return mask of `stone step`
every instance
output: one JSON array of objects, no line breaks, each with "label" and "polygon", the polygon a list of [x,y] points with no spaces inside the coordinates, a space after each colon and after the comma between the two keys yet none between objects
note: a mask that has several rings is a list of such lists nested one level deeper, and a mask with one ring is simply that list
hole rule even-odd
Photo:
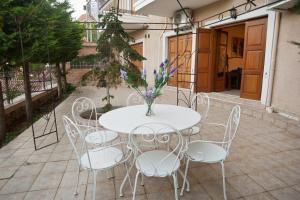
[{"label": "stone step", "polygon": [[281,128],[293,133],[298,134],[300,135],[300,121],[286,117],[274,112],[272,113],[267,113],[265,105],[261,104],[260,101],[240,98],[239,96],[232,95],[220,93],[213,92],[208,94],[210,98],[211,105],[214,106],[221,107],[228,110],[232,108],[233,105],[239,105],[241,106],[242,114],[244,114],[267,122],[272,124],[277,127]]}]

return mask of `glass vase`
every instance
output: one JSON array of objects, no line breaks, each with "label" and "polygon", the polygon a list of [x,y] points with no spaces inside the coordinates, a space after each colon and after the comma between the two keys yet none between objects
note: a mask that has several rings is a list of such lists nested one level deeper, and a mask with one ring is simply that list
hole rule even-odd
[{"label": "glass vase", "polygon": [[153,108],[152,108],[154,101],[154,99],[152,98],[148,99],[145,99],[146,105],[147,105],[146,116],[150,116],[154,115]]}]

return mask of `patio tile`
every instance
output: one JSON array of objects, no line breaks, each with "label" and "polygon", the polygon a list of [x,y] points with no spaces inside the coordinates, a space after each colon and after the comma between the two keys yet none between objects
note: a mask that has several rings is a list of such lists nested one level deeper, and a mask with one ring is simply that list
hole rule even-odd
[{"label": "patio tile", "polygon": [[264,192],[264,189],[254,181],[248,176],[246,175],[241,175],[243,176],[238,176],[232,177],[227,179],[230,184],[233,187],[243,196],[246,196],[259,193]]},{"label": "patio tile", "polygon": [[296,191],[300,192],[300,184],[293,186],[293,189],[298,190]]},{"label": "patio tile", "polygon": [[1,167],[0,170],[1,174],[0,172],[0,179],[6,179],[10,178],[14,175],[18,168],[18,166],[13,166],[15,167]]},{"label": "patio tile", "polygon": [[8,179],[0,179],[0,189],[7,183]]},{"label": "patio tile", "polygon": [[[145,177],[144,180],[144,184],[145,192],[148,194],[152,193],[156,193],[161,192],[161,193],[172,190],[173,192],[173,180],[171,183],[168,178],[153,178]],[[138,184],[140,185],[141,181],[141,175],[139,178]]]},{"label": "patio tile", "polygon": [[[99,183],[110,182],[112,179],[108,177],[111,177],[111,173],[108,171],[100,171],[97,173],[97,177],[96,179],[97,183]],[[93,183],[93,174],[94,173],[90,172],[88,178],[88,183],[91,184]]]},{"label": "patio tile", "polygon": [[54,151],[55,145],[50,145],[50,146],[43,148],[33,152],[32,155],[39,155],[43,154],[52,153]]},{"label": "patio tile", "polygon": [[78,188],[78,195],[75,196],[74,194],[75,190],[75,187],[59,187],[59,188],[55,197],[55,200],[71,200],[69,199],[76,200],[84,200],[85,196],[85,193],[87,185],[79,185]]},{"label": "patio tile", "polygon": [[23,156],[30,155],[34,152],[34,148],[33,147],[31,148],[24,148],[18,149],[15,153],[14,151],[13,156]]},{"label": "patio tile", "polygon": [[285,182],[286,184],[291,185],[299,184],[300,182],[300,174],[298,174],[291,170],[283,166],[281,168],[277,168],[272,170],[270,170],[270,174],[271,173],[276,177]]},{"label": "patio tile", "polygon": [[47,162],[51,154],[47,153],[43,154],[34,154],[29,157],[27,161],[29,163],[42,163]]},{"label": "patio tile", "polygon": [[28,192],[24,199],[25,200],[53,200],[56,192],[56,189],[51,189],[53,190],[41,190]]},{"label": "patio tile", "polygon": [[175,199],[175,195],[174,191],[170,192],[172,191],[168,192],[164,192],[154,193],[146,194],[148,200],[173,200]]},{"label": "patio tile", "polygon": [[43,190],[54,189],[58,187],[60,183],[63,176],[63,173],[53,173],[51,174],[40,174],[33,184],[31,188],[30,187],[30,191],[39,190]]},{"label": "patio tile", "polygon": [[43,168],[41,172],[41,174],[48,174],[57,173],[61,173],[65,171],[67,165],[67,161],[59,161],[57,162],[47,162]]},{"label": "patio tile", "polygon": [[[238,166],[239,162],[235,161],[230,161],[232,162],[226,162],[224,163],[225,169],[225,173],[226,177],[230,177],[240,175],[244,175],[244,173]],[[220,177],[222,176],[221,165],[219,164],[215,165],[212,165],[212,166],[215,170],[216,171],[217,171]]]},{"label": "patio tile", "polygon": [[[135,198],[137,200],[149,200],[146,195],[136,195]],[[118,197],[115,199],[120,200],[132,200],[132,197]]]},{"label": "patio tile", "polygon": [[287,185],[279,179],[274,176],[269,172],[267,171],[262,171],[264,172],[260,172],[249,174],[248,174],[254,181],[263,187],[267,190],[272,190],[285,187]]},{"label": "patio tile", "polygon": [[49,159],[49,161],[66,161],[70,159],[71,157],[72,151],[63,151],[65,152],[56,153],[52,153]]},{"label": "patio tile", "polygon": [[[75,172],[68,172],[64,173],[60,186],[61,187],[68,187],[75,186],[77,183],[77,178],[78,172],[74,171]],[[79,183],[80,185],[85,184],[87,184],[88,178],[88,172],[86,171],[82,171],[80,174],[79,179]]]},{"label": "patio tile", "polygon": [[[128,181],[127,180],[123,188],[123,196],[124,194],[123,198],[128,198],[132,196],[133,191],[130,186]],[[147,192],[145,192],[145,187],[143,186],[141,186],[140,181],[138,185],[137,183],[137,186],[136,195],[143,195]],[[120,193],[119,190],[120,192],[120,187],[122,180],[117,180],[115,183],[115,192],[117,197],[119,197]],[[132,185],[134,184],[134,179],[135,178],[131,177]]]},{"label": "patio tile", "polygon": [[6,158],[12,155],[16,150],[14,149],[4,150],[4,149],[0,151],[0,158]]},{"label": "patio tile", "polygon": [[0,200],[23,200],[26,194],[27,193],[16,193],[14,194],[0,195]]},{"label": "patio tile", "polygon": [[35,176],[38,175],[42,168],[43,168],[44,164],[43,163],[39,163],[37,164],[32,164],[21,166],[17,171],[14,176],[15,177],[31,176]]},{"label": "patio tile", "polygon": [[19,166],[23,165],[28,158],[30,156],[26,155],[23,155],[25,156],[12,156],[8,159],[4,161],[6,162],[1,163],[0,167],[18,166]]},{"label": "patio tile", "polygon": [[66,171],[78,171],[78,169],[79,165],[77,160],[69,160],[67,166]]},{"label": "patio tile", "polygon": [[0,194],[11,194],[15,193],[24,192],[28,191],[32,185],[35,179],[35,177],[17,177],[9,180],[2,188],[0,192]]},{"label": "patio tile", "polygon": [[72,151],[73,149],[73,148],[70,143],[59,143],[55,148],[53,152],[55,155],[55,153],[59,153],[67,151]]},{"label": "patio tile", "polygon": [[[219,200],[224,198],[223,193],[223,188],[222,179],[218,179],[216,180],[212,180],[201,183],[201,184],[208,194],[213,200]],[[230,199],[236,199],[242,196],[241,195],[241,194],[227,182],[226,183],[226,188],[227,198]]]},{"label": "patio tile", "polygon": [[246,200],[276,200],[270,193],[266,192],[258,194],[257,194],[245,197],[243,198]]},{"label": "patio tile", "polygon": [[186,192],[186,190],[183,195],[180,199],[185,200],[191,200],[198,199],[205,200],[209,200],[211,199],[207,192],[206,192],[200,184],[192,184],[190,188],[190,192]]},{"label": "patio tile", "polygon": [[1,148],[4,150],[14,150],[19,149],[23,144],[24,146],[24,142],[18,142],[14,140],[12,141],[8,144],[7,144],[3,147]]},{"label": "patio tile", "polygon": [[[104,200],[102,199],[109,200],[114,199],[116,198],[114,185],[112,181],[111,182],[101,183],[97,184],[96,195],[96,200]],[[88,184],[87,188],[86,195],[85,199],[92,199],[93,191],[93,184]]]},{"label": "patio tile", "polygon": [[217,170],[216,170],[210,165],[204,165],[204,166],[192,168],[190,170],[193,175],[197,178],[199,182],[202,182],[208,180],[214,180],[220,178],[220,175]]},{"label": "patio tile", "polygon": [[276,199],[281,200],[299,200],[300,198],[300,193],[295,190],[291,188],[287,188],[283,189],[273,191],[270,191],[270,192]]}]

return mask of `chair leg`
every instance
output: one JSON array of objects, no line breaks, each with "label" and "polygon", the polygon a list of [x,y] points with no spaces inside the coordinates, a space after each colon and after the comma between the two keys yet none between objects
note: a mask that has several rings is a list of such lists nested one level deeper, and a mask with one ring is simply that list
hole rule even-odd
[{"label": "chair leg", "polygon": [[134,189],[133,193],[133,197],[132,200],[135,200],[136,189],[137,187],[137,183],[140,172],[138,171],[137,171],[135,179]]},{"label": "chair leg", "polygon": [[114,173],[112,169],[106,171],[107,179],[114,178]]},{"label": "chair leg", "polygon": [[94,175],[93,180],[93,200],[97,199],[96,198],[96,185],[97,175],[97,171],[95,170],[93,170],[93,177]]},{"label": "chair leg", "polygon": [[224,200],[227,200],[226,190],[226,186],[225,183],[226,185],[225,180],[225,173],[224,162],[223,161],[219,162],[221,163],[222,170],[223,184],[223,190]]},{"label": "chair leg", "polygon": [[[190,186],[187,176],[186,179],[186,183],[185,183],[187,187],[186,191],[189,192]],[[182,178],[183,180],[185,176],[185,175],[180,169],[178,171]]]},{"label": "chair leg", "polygon": [[141,178],[141,186],[144,186],[144,175],[142,175]]},{"label": "chair leg", "polygon": [[[183,183],[180,195],[183,196],[183,194],[186,182],[187,182],[187,176],[189,165],[190,160],[188,157],[187,160],[185,171]],[[186,191],[189,192],[190,191],[190,187],[189,186],[191,185],[187,184],[187,188]]]},{"label": "chair leg", "polygon": [[74,196],[77,196],[79,194],[78,189],[79,181],[80,173],[81,169],[80,171],[80,165],[78,168],[78,172],[76,186],[74,194]]},{"label": "chair leg", "polygon": [[174,185],[175,199],[176,200],[178,200],[178,190],[177,192],[178,188],[178,183],[177,174],[175,173],[173,174],[172,174]]},{"label": "chair leg", "polygon": [[132,187],[131,184],[130,177],[130,173],[134,165],[131,165],[129,169],[129,171],[127,166],[125,163],[126,171],[127,171],[125,176],[122,182],[120,188],[120,192],[119,190],[120,194],[120,195],[118,196],[123,197],[123,188],[127,179],[129,179],[130,186]]}]

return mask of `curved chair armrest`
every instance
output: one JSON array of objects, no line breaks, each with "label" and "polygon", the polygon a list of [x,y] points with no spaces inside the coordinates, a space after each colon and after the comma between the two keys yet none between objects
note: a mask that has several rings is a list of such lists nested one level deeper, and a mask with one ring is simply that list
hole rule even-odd
[{"label": "curved chair armrest", "polygon": [[222,144],[227,144],[228,142],[229,141],[223,142],[218,141],[206,140],[195,140],[189,143],[189,144],[198,142],[207,143]]},{"label": "curved chair armrest", "polygon": [[206,125],[214,126],[218,126],[221,127],[226,128],[226,125],[217,123],[206,123],[208,122],[202,124],[205,126]]},{"label": "curved chair armrest", "polygon": [[80,128],[84,128],[94,130],[92,129],[97,130],[97,128],[93,126],[91,126],[79,124],[80,125],[76,125]]}]

